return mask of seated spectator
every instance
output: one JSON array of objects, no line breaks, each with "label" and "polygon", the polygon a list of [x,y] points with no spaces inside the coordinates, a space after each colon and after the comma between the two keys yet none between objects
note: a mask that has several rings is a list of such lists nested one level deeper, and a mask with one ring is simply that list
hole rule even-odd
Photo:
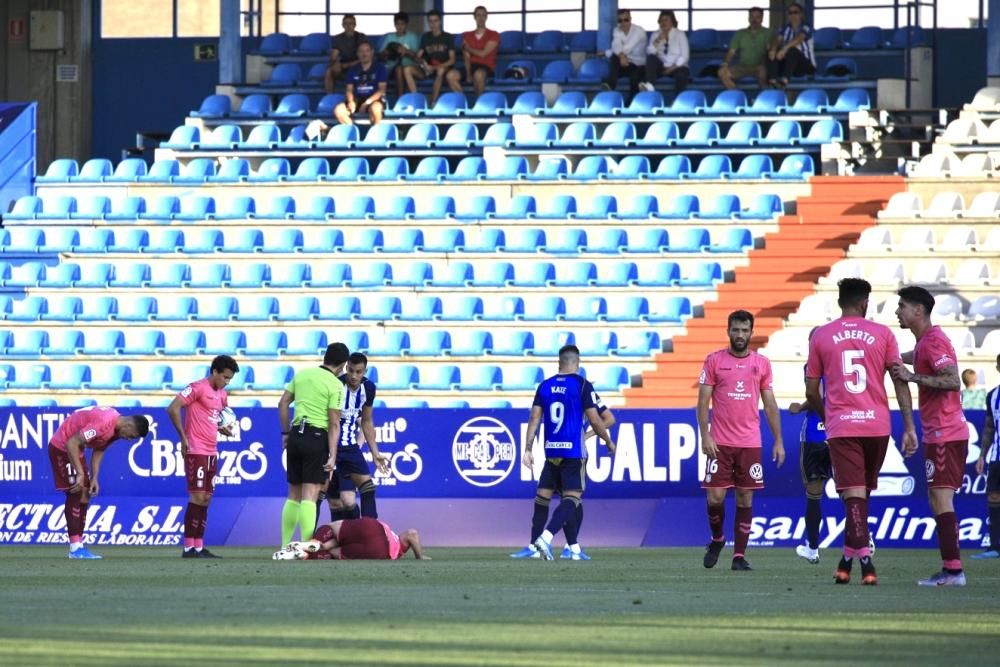
[{"label": "seated spectator", "polygon": [[408,32],[409,15],[405,12],[399,12],[394,15],[395,32],[385,35],[381,43],[379,51],[379,59],[384,62],[388,75],[394,78],[397,84],[397,94],[402,95],[404,90],[404,69],[416,65],[415,55],[419,47],[420,38],[416,34]]},{"label": "seated spectator", "polygon": [[986,409],[986,390],[977,386],[978,377],[976,371],[972,369],[967,369],[962,372],[961,378],[964,386],[961,392],[961,401],[963,409]]},{"label": "seated spectator", "polygon": [[464,66],[464,71],[458,68],[454,68],[446,74],[451,91],[462,92],[462,80],[471,81],[474,92],[477,97],[485,91],[487,79],[495,75],[500,38],[500,34],[486,27],[488,13],[485,7],[477,6],[474,10],[475,30],[463,33],[462,47]]},{"label": "seated spectator", "polygon": [[767,68],[769,85],[782,88],[787,87],[790,77],[812,75],[816,70],[813,43],[813,29],[804,21],[804,10],[801,4],[794,2],[788,6],[786,11],[788,22],[772,39],[768,52]]},{"label": "seated spectator", "polygon": [[758,7],[752,7],[749,11],[749,26],[736,32],[733,36],[728,50],[718,72],[718,77],[726,89],[734,89],[738,80],[747,76],[754,76],[761,88],[767,87],[767,71],[766,62],[771,34],[762,26],[764,10]]},{"label": "seated spectator", "polygon": [[388,75],[384,65],[375,61],[372,46],[367,42],[362,42],[358,47],[359,63],[346,72],[345,101],[337,105],[334,110],[334,115],[338,122],[344,124],[353,124],[352,115],[356,113],[367,113],[370,121],[373,125],[381,121],[384,110]]},{"label": "seated spectator", "polygon": [[442,14],[436,10],[430,10],[427,15],[427,20],[430,30],[421,36],[420,47],[416,54],[416,65],[408,66],[404,69],[404,76],[407,88],[411,92],[417,92],[417,80],[434,75],[430,105],[433,106],[440,94],[443,81],[445,76],[455,63],[454,39],[452,35],[442,30]]},{"label": "seated spectator", "polygon": [[675,13],[671,10],[660,11],[658,20],[659,30],[650,36],[646,51],[645,78],[638,86],[647,91],[655,90],[653,83],[661,75],[671,76],[674,80],[675,91],[679,92],[686,88],[690,78],[689,66],[690,52],[688,41],[684,32],[678,28]]},{"label": "seated spectator", "polygon": [[342,77],[347,70],[358,63],[356,52],[358,44],[367,41],[367,36],[355,30],[356,20],[353,14],[344,14],[342,21],[343,32],[333,37],[332,48],[330,54],[330,63],[325,73],[324,81],[326,93],[334,92],[335,82]]},{"label": "seated spectator", "polygon": [[645,73],[646,59],[646,33],[641,27],[632,24],[630,11],[626,9],[620,9],[617,14],[617,26],[613,32],[611,47],[604,53],[609,62],[609,73],[608,78],[603,85],[605,89],[611,90],[616,88],[619,76],[623,74],[628,76],[630,84],[630,95],[634,96]]}]

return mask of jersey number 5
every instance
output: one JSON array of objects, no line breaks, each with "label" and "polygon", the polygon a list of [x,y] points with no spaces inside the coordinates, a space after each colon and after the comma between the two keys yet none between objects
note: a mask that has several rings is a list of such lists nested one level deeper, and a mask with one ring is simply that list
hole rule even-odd
[{"label": "jersey number 5", "polygon": [[867,382],[867,369],[860,363],[864,358],[864,350],[844,350],[842,357],[843,374],[848,378],[844,383],[845,388],[851,393],[856,394],[865,393]]}]

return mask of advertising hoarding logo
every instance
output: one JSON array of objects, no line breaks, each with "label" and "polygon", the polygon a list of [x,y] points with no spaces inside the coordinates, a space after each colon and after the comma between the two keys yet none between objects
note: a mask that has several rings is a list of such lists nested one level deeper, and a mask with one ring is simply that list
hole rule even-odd
[{"label": "advertising hoarding logo", "polygon": [[498,484],[508,477],[514,467],[517,457],[517,446],[511,431],[501,422],[491,417],[476,417],[465,422],[457,431],[453,442],[452,455],[456,469],[465,481],[477,487],[490,487]]}]

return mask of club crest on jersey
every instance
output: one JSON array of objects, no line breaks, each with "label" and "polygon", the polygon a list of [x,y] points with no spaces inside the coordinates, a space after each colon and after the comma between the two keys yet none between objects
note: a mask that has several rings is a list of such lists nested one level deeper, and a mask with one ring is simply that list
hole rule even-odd
[{"label": "club crest on jersey", "polygon": [[474,486],[489,487],[500,483],[510,474],[514,467],[517,456],[517,446],[511,432],[501,421],[488,417],[476,417],[465,422],[455,434],[452,451],[454,465],[463,479]]},{"label": "club crest on jersey", "polygon": [[744,392],[745,389],[743,380],[738,380],[735,387],[735,391],[740,393]]},{"label": "club crest on jersey", "polygon": [[89,441],[97,435],[97,431],[94,429],[86,429],[83,433],[84,440]]},{"label": "club crest on jersey", "polygon": [[750,466],[749,470],[749,474],[752,479],[759,482],[763,479],[763,469],[761,463],[755,463]]}]

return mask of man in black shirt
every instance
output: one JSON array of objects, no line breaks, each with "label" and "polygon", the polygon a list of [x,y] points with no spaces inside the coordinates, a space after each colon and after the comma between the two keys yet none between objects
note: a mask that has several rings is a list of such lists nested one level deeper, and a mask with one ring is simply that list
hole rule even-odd
[{"label": "man in black shirt", "polygon": [[436,10],[432,10],[427,13],[427,22],[430,30],[422,35],[419,49],[416,55],[417,64],[405,67],[403,72],[407,88],[411,92],[417,92],[417,80],[421,80],[430,76],[434,76],[431,98],[429,102],[432,107],[439,96],[445,75],[455,62],[454,39],[451,34],[443,31],[442,26],[442,14]]},{"label": "man in black shirt", "polygon": [[357,51],[358,44],[368,41],[366,35],[355,30],[356,20],[353,14],[345,14],[342,20],[343,32],[333,37],[332,48],[330,54],[330,63],[326,71],[324,80],[326,93],[333,93],[336,80],[340,79],[348,69],[358,64]]}]

